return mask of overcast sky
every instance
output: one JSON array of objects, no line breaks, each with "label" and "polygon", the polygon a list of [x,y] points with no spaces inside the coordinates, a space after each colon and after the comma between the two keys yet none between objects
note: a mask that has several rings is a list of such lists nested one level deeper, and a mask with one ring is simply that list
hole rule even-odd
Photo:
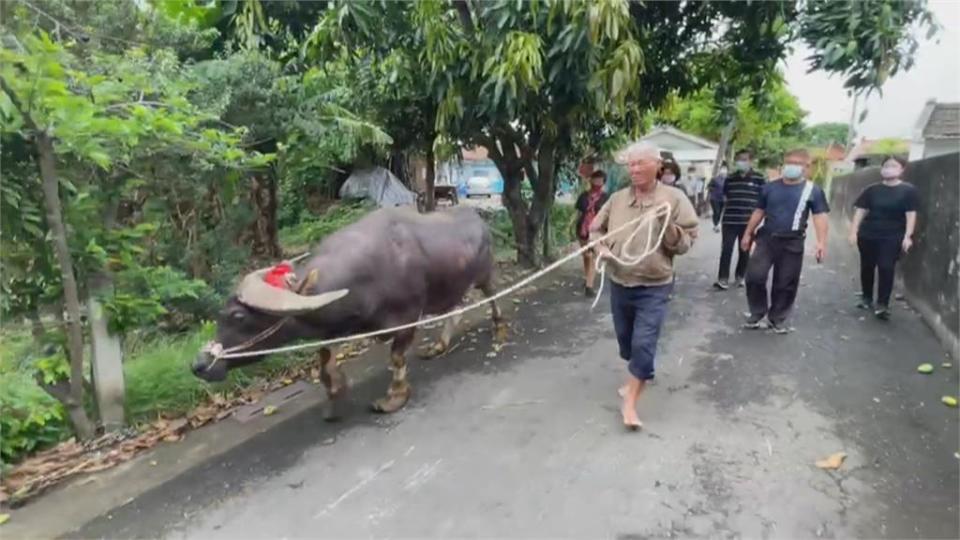
[{"label": "overcast sky", "polygon": [[[960,102],[960,0],[930,0],[929,5],[942,28],[929,42],[921,38],[914,68],[887,81],[883,88],[883,98],[873,94],[865,103],[869,111],[863,123],[857,127],[857,141],[862,135],[872,139],[889,137],[910,138],[914,124],[928,98],[935,98],[940,102]],[[798,49],[786,61],[786,79],[792,92],[797,96],[803,109],[807,111],[806,124],[834,121],[847,123],[850,119],[852,99],[847,97],[842,85],[844,80],[838,76],[829,78],[822,72],[806,73],[808,64],[804,59],[810,51]],[[864,100],[860,100],[858,111],[863,111]]]}]

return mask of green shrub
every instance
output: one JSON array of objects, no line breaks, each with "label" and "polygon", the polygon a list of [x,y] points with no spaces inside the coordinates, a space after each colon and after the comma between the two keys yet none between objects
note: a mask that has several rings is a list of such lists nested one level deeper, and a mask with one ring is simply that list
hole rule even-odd
[{"label": "green shrub", "polygon": [[305,220],[296,225],[284,228],[279,232],[280,242],[284,249],[289,252],[307,250],[328,235],[344,227],[357,221],[376,208],[371,203],[364,201],[351,201],[338,204],[330,208],[321,216]]},{"label": "green shrub", "polygon": [[38,386],[28,373],[23,371],[5,370],[0,374],[0,460],[3,464],[14,462],[27,454],[53,445],[69,436],[71,431],[62,405]]}]

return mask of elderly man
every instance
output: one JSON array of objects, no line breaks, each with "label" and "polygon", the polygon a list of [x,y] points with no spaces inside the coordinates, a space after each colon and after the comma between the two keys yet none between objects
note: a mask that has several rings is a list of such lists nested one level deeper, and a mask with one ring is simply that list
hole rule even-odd
[{"label": "elderly man", "polygon": [[[628,147],[620,156],[620,161],[626,163],[631,180],[631,186],[614,193],[598,213],[591,225],[591,240],[596,239],[643,215],[653,212],[664,203],[669,203],[669,212],[659,218],[637,223],[654,228],[651,235],[646,228],[631,237],[635,226],[617,232],[598,246],[599,255],[609,265],[611,282],[611,308],[621,358],[627,362],[628,371],[626,384],[620,389],[622,418],[625,427],[634,431],[642,426],[637,414],[636,403],[647,381],[654,378],[654,366],[658,339],[673,286],[673,257],[688,252],[698,233],[698,218],[689,200],[680,189],[662,184],[657,178],[661,163],[659,148],[641,141]],[[622,266],[612,256],[624,259],[633,254],[645,253],[648,236],[656,239],[662,227],[666,229],[660,247],[634,265]]]}]

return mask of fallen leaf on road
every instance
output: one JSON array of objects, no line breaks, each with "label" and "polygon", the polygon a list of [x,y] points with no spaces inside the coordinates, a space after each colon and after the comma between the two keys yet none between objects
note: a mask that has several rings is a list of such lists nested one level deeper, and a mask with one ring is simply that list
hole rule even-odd
[{"label": "fallen leaf on road", "polygon": [[941,367],[946,368],[950,368],[952,367],[952,363],[948,363],[946,362],[941,364]]},{"label": "fallen leaf on road", "polygon": [[9,520],[10,517],[9,514],[0,514],[0,525],[1,525],[5,523]]},{"label": "fallen leaf on road", "polygon": [[839,469],[847,456],[846,452],[837,452],[824,459],[816,461],[815,464],[818,468],[825,469]]},{"label": "fallen leaf on road", "polygon": [[952,407],[957,407],[958,403],[957,399],[955,397],[949,396],[942,396],[941,401],[946,405]]},{"label": "fallen leaf on road", "polygon": [[932,364],[928,363],[923,363],[925,364],[922,364],[917,367],[917,371],[921,373],[926,374],[932,373],[934,369]]},{"label": "fallen leaf on road", "polygon": [[263,408],[263,415],[265,416],[269,416],[274,414],[277,410],[276,406],[269,405]]},{"label": "fallen leaf on road", "polygon": [[489,352],[485,355],[490,358],[496,357],[497,353],[495,352]]}]

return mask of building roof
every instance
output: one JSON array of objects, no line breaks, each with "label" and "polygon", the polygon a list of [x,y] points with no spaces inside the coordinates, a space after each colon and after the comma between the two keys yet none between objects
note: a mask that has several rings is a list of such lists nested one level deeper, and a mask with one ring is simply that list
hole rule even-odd
[{"label": "building roof", "polygon": [[[898,143],[901,148],[892,153],[906,155],[909,148],[910,141],[905,139],[868,139],[864,137],[861,141],[854,146],[846,156],[846,161],[853,162],[858,159],[878,155],[885,155],[891,152],[889,146],[890,141]],[[879,142],[882,146],[887,146],[887,148],[877,148]]]},{"label": "building roof", "polygon": [[953,139],[960,138],[960,103],[935,103],[933,107],[928,119],[923,127],[923,134],[924,138],[935,139]]},{"label": "building roof", "polygon": [[826,147],[824,151],[825,157],[828,161],[839,161],[844,159],[846,152],[845,148],[842,144],[832,143]]},{"label": "building roof", "polygon": [[705,148],[715,149],[718,147],[718,143],[705,139],[689,133],[684,132],[671,126],[657,126],[652,130],[641,138],[641,140],[651,138],[662,133],[666,133],[679,138],[684,139]]}]

